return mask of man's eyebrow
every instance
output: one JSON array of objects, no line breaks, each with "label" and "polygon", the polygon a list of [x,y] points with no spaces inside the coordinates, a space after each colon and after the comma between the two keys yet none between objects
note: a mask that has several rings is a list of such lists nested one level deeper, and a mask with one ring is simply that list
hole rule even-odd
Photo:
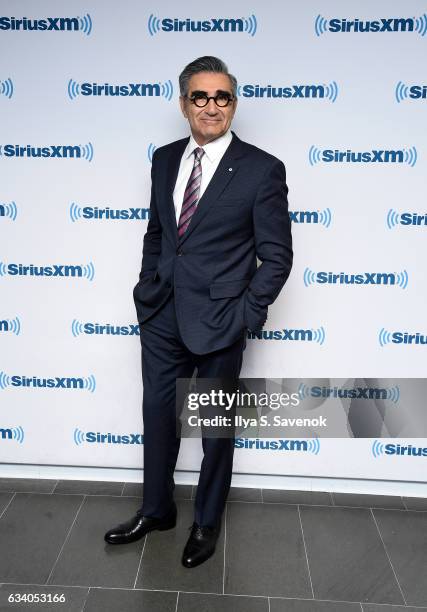
[{"label": "man's eyebrow", "polygon": [[[192,96],[197,95],[204,95],[208,96],[208,94],[206,91],[200,90],[194,90],[191,94]],[[233,95],[230,92],[226,90],[216,90],[216,95],[221,94]]]}]

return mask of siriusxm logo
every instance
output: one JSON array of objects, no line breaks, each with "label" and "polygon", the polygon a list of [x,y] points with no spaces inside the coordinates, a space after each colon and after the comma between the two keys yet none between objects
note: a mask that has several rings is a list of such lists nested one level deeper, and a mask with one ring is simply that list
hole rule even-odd
[{"label": "siriusxm logo", "polygon": [[325,338],[325,331],[323,327],[316,329],[293,329],[271,330],[261,330],[258,332],[247,331],[247,335],[248,339],[291,341],[297,341],[314,342],[323,345]]},{"label": "siriusxm logo", "polygon": [[398,225],[409,226],[427,226],[427,213],[421,214],[414,212],[410,212],[398,213],[393,209],[389,209],[387,213],[386,220],[387,227],[390,229]]},{"label": "siriusxm logo", "polygon": [[407,86],[403,82],[399,81],[396,86],[395,91],[395,98],[398,104],[407,99],[416,100],[423,100],[427,99],[427,85],[422,84]]},{"label": "siriusxm logo", "polygon": [[14,92],[14,88],[12,80],[9,78],[5,79],[7,80],[0,80],[0,95],[2,95],[10,99],[12,98]]},{"label": "siriusxm logo", "polygon": [[333,80],[330,84],[298,84],[282,87],[276,87],[271,85],[263,86],[256,84],[247,84],[237,86],[237,95],[246,98],[257,98],[304,99],[326,99],[332,102],[336,101],[338,94],[338,84]]},{"label": "siriusxm logo", "polygon": [[378,335],[378,340],[381,347],[383,347],[388,344],[394,344],[417,345],[427,345],[427,334],[423,334],[419,332],[412,333],[405,331],[406,332],[400,331],[388,332],[385,328],[381,328]]},{"label": "siriusxm logo", "polygon": [[1,217],[12,219],[10,220],[15,221],[17,217],[17,207],[15,202],[11,201],[10,203],[0,203],[0,218],[3,218]]},{"label": "siriusxm logo", "polygon": [[389,456],[393,456],[420,457],[427,457],[427,447],[417,447],[410,444],[406,446],[399,444],[393,443],[389,444],[385,444],[375,440],[372,445],[371,449],[372,455],[376,458],[378,458],[385,455]]},{"label": "siriusxm logo", "polygon": [[349,274],[342,272],[338,273],[330,272],[313,272],[310,268],[306,268],[304,272],[304,283],[306,287],[313,284],[351,285],[375,285],[398,286],[406,290],[409,277],[406,270],[397,273],[379,272],[365,272],[358,274]]},{"label": "siriusxm logo", "polygon": [[298,389],[298,393],[301,399],[305,399],[310,397],[319,398],[326,398],[355,399],[388,400],[394,403],[398,403],[400,396],[400,390],[398,386],[388,388],[366,387],[358,387],[346,389],[337,387],[313,386],[311,387],[301,382]]},{"label": "siriusxm logo", "polygon": [[15,335],[20,335],[21,331],[21,323],[19,317],[15,317],[14,319],[0,319],[0,333],[4,332],[7,333],[11,333]]},{"label": "siriusxm logo", "polygon": [[332,217],[330,208],[326,208],[322,210],[312,211],[289,211],[289,214],[291,222],[301,224],[318,224],[322,225],[327,228],[329,228],[332,220]]},{"label": "siriusxm logo", "polygon": [[0,17],[0,30],[7,31],[80,31],[88,36],[91,34],[93,25],[91,16],[87,13],[86,15],[73,17],[48,17],[40,19],[34,19],[23,17],[20,19],[4,16]]},{"label": "siriusxm logo", "polygon": [[139,324],[131,324],[123,326],[120,326],[108,324],[102,324],[89,322],[83,323],[75,319],[71,323],[71,330],[74,337],[85,334],[86,335],[102,335],[125,336],[139,336]]},{"label": "siriusxm logo", "polygon": [[85,220],[136,220],[140,221],[149,219],[150,208],[137,208],[113,209],[107,206],[108,207],[101,208],[97,206],[80,206],[75,203],[71,203],[69,210],[69,215],[72,222],[75,222],[82,219]]},{"label": "siriusxm logo", "polygon": [[14,441],[20,444],[24,442],[25,433],[21,425],[16,427],[8,428],[4,428],[0,427],[0,442],[5,440]]},{"label": "siriusxm logo", "polygon": [[94,152],[93,145],[90,143],[83,145],[53,145],[42,147],[37,147],[29,145],[23,146],[15,144],[0,145],[0,156],[20,158],[50,158],[73,159],[84,159],[90,162],[92,161]]},{"label": "siriusxm logo", "polygon": [[72,277],[85,278],[93,282],[95,271],[93,263],[82,265],[76,265],[54,264],[50,266],[36,266],[32,264],[28,265],[17,263],[12,263],[6,264],[0,261],[0,277],[5,276],[24,276],[57,277]]},{"label": "siriusxm logo", "polygon": [[276,450],[281,451],[288,451],[307,452],[318,456],[320,449],[320,443],[318,438],[314,438],[309,440],[281,439],[270,440],[262,439],[236,438],[235,443],[235,448],[239,449],[260,450],[265,450],[272,451]]},{"label": "siriusxm logo", "polygon": [[160,32],[201,32],[208,33],[206,32],[247,33],[253,37],[257,30],[257,20],[254,13],[247,18],[212,18],[204,20],[195,20],[188,18],[184,19],[174,18],[159,18],[150,13],[147,23],[148,32],[152,36]]},{"label": "siriusxm logo", "polygon": [[84,443],[109,444],[136,445],[142,445],[144,442],[144,438],[142,434],[138,433],[120,434],[93,432],[84,432],[77,428],[75,428],[73,435],[74,443],[79,446]]},{"label": "siriusxm logo", "polygon": [[328,163],[394,163],[405,164],[414,167],[417,162],[418,155],[415,146],[408,149],[388,150],[381,150],[373,149],[369,151],[353,151],[350,149],[345,150],[331,149],[320,149],[313,145],[309,148],[308,159],[311,166],[321,162]]},{"label": "siriusxm logo", "polygon": [[316,35],[319,36],[325,33],[378,33],[413,32],[425,37],[427,30],[427,15],[423,13],[420,17],[406,18],[382,18],[374,20],[364,20],[357,18],[353,19],[339,18],[326,19],[319,14],[315,19],[314,26]]},{"label": "siriusxm logo", "polygon": [[65,377],[43,378],[32,376],[8,375],[4,372],[0,370],[0,390],[5,390],[12,387],[17,388],[38,388],[51,389],[86,390],[94,394],[96,388],[96,378],[92,375],[85,377]]},{"label": "siriusxm logo", "polygon": [[173,83],[169,80],[164,82],[148,83],[141,83],[111,84],[107,83],[99,84],[95,82],[90,83],[88,82],[79,83],[70,78],[67,89],[68,97],[73,100],[80,96],[111,96],[120,97],[163,97],[170,101],[173,95]]}]

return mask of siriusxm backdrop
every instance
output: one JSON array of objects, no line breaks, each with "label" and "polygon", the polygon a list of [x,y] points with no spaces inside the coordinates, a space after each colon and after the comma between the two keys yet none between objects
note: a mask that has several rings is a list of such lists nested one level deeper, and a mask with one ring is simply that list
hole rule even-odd
[{"label": "siriusxm backdrop", "polygon": [[[0,1],[0,403],[0,458],[3,463],[141,468],[143,452],[139,339],[132,296],[140,267],[142,242],[149,215],[150,166],[153,149],[189,133],[178,109],[177,76],[185,64],[202,54],[222,56],[239,80],[239,101],[234,126],[236,134],[283,159],[287,169],[296,260],[289,280],[270,312],[262,335],[248,337],[242,376],[316,378],[333,385],[333,378],[425,377],[427,352],[426,305],[427,216],[425,203],[427,164],[427,86],[425,63],[427,44],[426,1],[371,0],[241,1],[216,3],[122,0]],[[321,439],[317,445],[287,443],[262,449],[236,441],[235,472],[424,481],[427,440],[393,439],[387,448],[372,439]],[[183,440],[178,469],[198,470],[201,456],[200,440]],[[385,452],[411,443],[420,453]]]}]

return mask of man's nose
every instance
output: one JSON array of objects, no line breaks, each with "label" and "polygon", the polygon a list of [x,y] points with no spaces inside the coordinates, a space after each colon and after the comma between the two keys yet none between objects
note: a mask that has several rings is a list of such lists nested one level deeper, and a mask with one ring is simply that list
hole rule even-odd
[{"label": "man's nose", "polygon": [[205,106],[205,110],[208,114],[212,115],[217,114],[218,110],[218,108],[214,100],[212,98],[207,102],[209,103]]}]

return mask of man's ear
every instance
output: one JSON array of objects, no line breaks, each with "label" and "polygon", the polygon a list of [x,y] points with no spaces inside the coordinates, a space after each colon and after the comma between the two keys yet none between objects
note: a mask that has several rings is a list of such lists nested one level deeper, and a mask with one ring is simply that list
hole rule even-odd
[{"label": "man's ear", "polygon": [[185,118],[188,118],[185,108],[185,100],[182,95],[181,97],[180,95],[179,99],[181,110]]}]

